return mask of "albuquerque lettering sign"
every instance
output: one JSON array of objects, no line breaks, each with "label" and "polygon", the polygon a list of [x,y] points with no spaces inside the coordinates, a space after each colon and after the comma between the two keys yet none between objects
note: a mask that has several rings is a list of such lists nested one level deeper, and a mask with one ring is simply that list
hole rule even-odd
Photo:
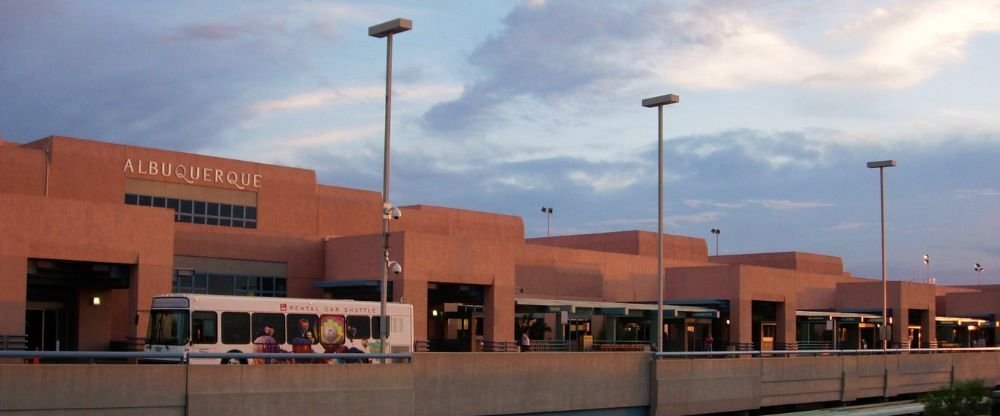
[{"label": "albuquerque lettering sign", "polygon": [[152,161],[138,159],[134,160],[129,157],[124,164],[123,172],[151,176],[174,177],[180,179],[189,184],[202,183],[228,184],[239,190],[244,190],[248,188],[261,188],[262,175],[243,172],[232,171],[173,163]]}]

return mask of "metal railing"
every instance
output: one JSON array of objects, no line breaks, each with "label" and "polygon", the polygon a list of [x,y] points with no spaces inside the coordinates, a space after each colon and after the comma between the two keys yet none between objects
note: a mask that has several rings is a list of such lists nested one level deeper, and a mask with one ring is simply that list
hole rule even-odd
[{"label": "metal railing", "polygon": [[384,360],[391,362],[412,362],[413,353],[396,353],[374,354],[352,353],[234,353],[182,352],[124,352],[102,351],[0,351],[0,358],[20,358],[28,362],[34,362],[39,359],[51,360],[56,362],[95,363],[99,360],[123,360],[129,363],[146,361],[151,362],[189,364],[193,359],[234,360],[243,364],[249,360],[267,360],[273,363],[333,363],[380,362]]},{"label": "metal railing", "polygon": [[740,357],[783,357],[816,356],[843,356],[866,355],[909,354],[939,354],[985,352],[1000,352],[1000,347],[980,347],[976,348],[928,348],[912,349],[908,348],[888,349],[851,349],[797,350],[767,350],[739,351],[659,352],[654,352],[654,359],[683,358],[708,358],[727,357],[731,358]]},{"label": "metal railing", "polygon": [[0,350],[23,350],[27,349],[28,336],[24,334],[0,334]]}]

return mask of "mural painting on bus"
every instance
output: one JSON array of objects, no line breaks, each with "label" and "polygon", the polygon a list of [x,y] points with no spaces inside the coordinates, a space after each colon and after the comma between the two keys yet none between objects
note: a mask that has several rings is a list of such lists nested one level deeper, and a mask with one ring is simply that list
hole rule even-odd
[{"label": "mural painting on bus", "polygon": [[302,318],[297,321],[297,323],[293,338],[289,342],[292,346],[293,353],[306,353],[313,352],[312,345],[315,341],[309,320]]},{"label": "mural painting on bus", "polygon": [[331,353],[338,352],[337,349],[345,343],[345,320],[344,316],[336,315],[321,315],[319,320],[320,324],[320,343],[323,347],[325,353]]}]

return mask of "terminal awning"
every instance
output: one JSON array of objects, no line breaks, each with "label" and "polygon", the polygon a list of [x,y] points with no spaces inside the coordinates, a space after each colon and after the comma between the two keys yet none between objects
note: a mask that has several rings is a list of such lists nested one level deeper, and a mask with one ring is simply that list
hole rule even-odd
[{"label": "terminal awning", "polygon": [[846,312],[826,311],[816,311],[798,310],[796,312],[796,316],[805,318],[808,320],[821,319],[827,319],[831,320],[835,319],[842,322],[847,322],[851,321],[858,322],[881,322],[881,316],[872,314]]},{"label": "terminal awning", "polygon": [[[658,310],[657,305],[653,304],[628,303],[574,300],[566,300],[534,298],[515,297],[515,305],[546,307],[552,310],[563,310],[571,312],[576,312],[580,310],[588,310],[600,315],[628,315],[633,311],[642,312]],[[714,309],[700,307],[663,304],[664,312],[677,316],[683,314],[694,317],[719,318],[719,312]]]},{"label": "terminal awning", "polygon": [[981,319],[961,317],[935,317],[935,320],[938,325],[947,325],[949,324],[959,326],[964,326],[969,325],[981,327],[985,327],[990,325],[992,321]]}]

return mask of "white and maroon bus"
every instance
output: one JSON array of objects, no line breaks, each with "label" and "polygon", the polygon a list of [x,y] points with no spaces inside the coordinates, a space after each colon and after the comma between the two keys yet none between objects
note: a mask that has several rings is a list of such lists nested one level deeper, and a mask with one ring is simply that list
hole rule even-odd
[{"label": "white and maroon bus", "polygon": [[[388,349],[382,350],[379,339],[380,317],[380,303],[363,301],[231,296],[193,294],[174,294],[153,297],[150,319],[144,350],[153,352],[170,351],[223,353],[228,352],[250,353],[254,352],[377,353],[413,352],[413,330],[412,305],[387,302],[386,311],[389,323]],[[245,363],[249,361],[232,359],[222,363]],[[220,360],[200,360],[204,363],[218,363]],[[261,363],[269,360],[248,360],[253,363]]]}]

